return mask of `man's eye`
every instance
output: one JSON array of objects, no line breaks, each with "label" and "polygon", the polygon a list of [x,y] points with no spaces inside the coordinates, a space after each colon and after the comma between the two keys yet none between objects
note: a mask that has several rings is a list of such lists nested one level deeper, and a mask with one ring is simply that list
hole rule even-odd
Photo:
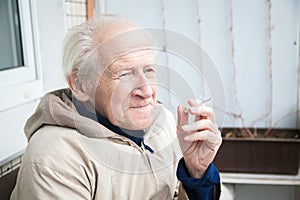
[{"label": "man's eye", "polygon": [[146,76],[151,77],[155,76],[156,72],[155,68],[153,67],[148,67],[150,68],[146,68],[145,71]]},{"label": "man's eye", "polygon": [[132,72],[124,72],[120,74],[119,77],[120,79],[125,80],[123,79],[128,79],[132,74]]}]

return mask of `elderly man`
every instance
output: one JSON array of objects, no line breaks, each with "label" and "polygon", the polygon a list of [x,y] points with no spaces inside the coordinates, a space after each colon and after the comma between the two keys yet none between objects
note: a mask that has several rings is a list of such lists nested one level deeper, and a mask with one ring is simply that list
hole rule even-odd
[{"label": "elderly man", "polygon": [[[212,162],[221,143],[221,136],[212,109],[195,99],[188,100],[189,109],[182,105],[178,105],[178,121],[176,126],[172,114],[163,107],[156,99],[157,92],[155,59],[149,35],[134,24],[123,17],[111,15],[102,15],[72,29],[67,36],[64,49],[63,66],[69,88],[52,92],[44,96],[34,114],[30,117],[25,126],[25,132],[29,142],[19,172],[16,186],[10,199],[138,199],[172,199],[176,198],[183,199],[218,199],[220,192],[220,179],[219,174]],[[189,123],[188,115],[194,116],[194,122]],[[180,183],[178,195],[176,191],[178,181]]]}]

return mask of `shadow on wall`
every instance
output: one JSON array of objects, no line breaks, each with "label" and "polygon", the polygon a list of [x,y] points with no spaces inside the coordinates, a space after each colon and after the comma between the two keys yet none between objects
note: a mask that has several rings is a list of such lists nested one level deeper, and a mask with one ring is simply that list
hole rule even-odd
[{"label": "shadow on wall", "polygon": [[15,185],[18,172],[19,168],[18,168],[13,171],[7,174],[0,178],[0,196],[2,200],[9,200],[10,198],[11,193]]}]

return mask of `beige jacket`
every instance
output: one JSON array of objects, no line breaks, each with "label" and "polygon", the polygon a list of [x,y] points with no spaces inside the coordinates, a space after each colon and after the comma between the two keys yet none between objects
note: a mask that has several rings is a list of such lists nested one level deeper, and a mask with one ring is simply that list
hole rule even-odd
[{"label": "beige jacket", "polygon": [[156,109],[157,117],[152,127],[146,131],[145,142],[156,152],[152,154],[144,148],[137,145],[129,139],[109,130],[94,120],[84,117],[78,114],[71,99],[71,93],[67,88],[47,94],[41,101],[37,109],[27,122],[24,129],[29,142],[18,174],[17,183],[11,196],[11,200],[18,199],[30,200],[39,199],[68,199],[72,200],[89,199],[97,199],[101,200],[112,199],[130,199],[134,200],[155,199],[161,200],[168,199],[173,199],[177,183],[176,172],[178,162],[181,157],[181,153],[176,136],[176,126],[172,114],[161,106]]}]

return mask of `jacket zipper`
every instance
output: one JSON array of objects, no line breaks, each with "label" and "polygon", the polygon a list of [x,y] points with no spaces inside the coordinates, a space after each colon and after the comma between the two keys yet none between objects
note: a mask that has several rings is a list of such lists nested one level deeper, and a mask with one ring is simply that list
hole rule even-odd
[{"label": "jacket zipper", "polygon": [[143,142],[141,142],[141,149],[144,154],[146,153],[146,149]]}]

